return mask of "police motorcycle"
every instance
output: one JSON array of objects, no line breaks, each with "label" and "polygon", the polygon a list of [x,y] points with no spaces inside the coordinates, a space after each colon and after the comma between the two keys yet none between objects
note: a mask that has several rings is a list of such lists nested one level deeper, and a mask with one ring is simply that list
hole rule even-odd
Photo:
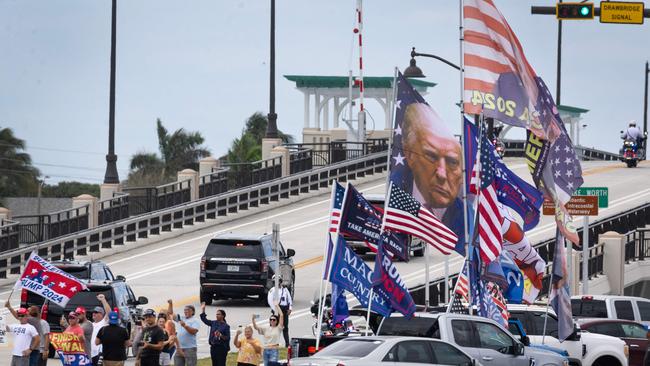
[{"label": "police motorcycle", "polygon": [[[620,160],[626,163],[628,168],[636,167],[639,160],[645,159],[645,152],[643,148],[638,146],[638,142],[634,139],[628,139],[624,139],[623,146],[620,151]],[[641,140],[645,141],[647,137],[647,133],[645,133]],[[620,132],[623,133],[623,131]]]},{"label": "police motorcycle", "polygon": [[[324,310],[320,321],[321,325],[321,337],[334,336],[346,336],[358,331],[351,320],[348,318],[338,322],[334,322],[331,306],[331,296],[329,293],[326,297]],[[311,302],[312,304],[310,310],[314,319],[314,323],[312,326],[312,333],[315,337],[318,332],[318,327],[319,323],[318,316],[319,299],[315,299]]]}]

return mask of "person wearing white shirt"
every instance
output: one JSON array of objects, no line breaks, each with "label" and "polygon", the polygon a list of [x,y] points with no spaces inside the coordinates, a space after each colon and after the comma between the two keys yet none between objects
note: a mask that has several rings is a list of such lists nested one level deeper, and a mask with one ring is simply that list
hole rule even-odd
[{"label": "person wearing white shirt", "polygon": [[12,354],[11,366],[29,366],[30,354],[35,350],[39,350],[40,340],[38,332],[35,327],[27,323],[28,310],[24,308],[21,308],[16,311],[16,315],[20,323],[6,326],[6,331],[12,333],[14,336],[14,340]]},{"label": "person wearing white shirt", "polygon": [[92,326],[93,328],[91,338],[91,358],[93,366],[97,366],[102,352],[102,344],[96,344],[97,335],[100,329],[107,325],[108,325],[107,318],[111,310],[110,306],[106,300],[104,294],[98,294],[97,298],[102,305],[102,307],[97,306],[93,309],[92,318],[93,319]]},{"label": "person wearing white shirt", "polygon": [[289,345],[289,331],[288,326],[289,320],[289,316],[292,310],[292,300],[291,295],[288,289],[282,285],[282,278],[279,278],[279,288],[273,287],[269,292],[267,297],[267,301],[271,310],[274,315],[275,313],[276,305],[275,298],[276,290],[278,293],[278,304],[283,316],[283,327],[282,332],[286,347],[290,346]]},{"label": "person wearing white shirt", "polygon": [[252,322],[253,328],[257,330],[264,338],[263,343],[264,350],[263,355],[264,366],[269,366],[277,363],[279,354],[279,342],[283,329],[283,313],[276,304],[275,308],[279,315],[271,315],[269,319],[269,326],[267,327],[259,326],[256,322],[256,315],[252,315]]},{"label": "person wearing white shirt", "polygon": [[632,140],[639,145],[640,145],[643,134],[642,133],[636,126],[636,123],[633,119],[629,124],[629,126],[627,130],[623,131],[621,131],[621,139],[626,140]]}]

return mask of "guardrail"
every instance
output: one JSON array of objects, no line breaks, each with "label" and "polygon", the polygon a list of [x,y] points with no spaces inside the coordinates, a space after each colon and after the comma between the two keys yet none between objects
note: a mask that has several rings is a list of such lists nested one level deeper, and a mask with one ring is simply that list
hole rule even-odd
[{"label": "guardrail", "polygon": [[11,220],[4,219],[0,219],[0,252],[4,252],[10,250],[18,248],[19,229],[18,227],[19,223],[15,221]]},{"label": "guardrail", "polygon": [[252,162],[242,163],[224,164],[223,166],[228,169],[228,187],[231,189],[236,189],[246,187],[268,181],[278,178],[282,176],[282,156]]},{"label": "guardrail", "polygon": [[18,222],[19,239],[19,243],[24,244],[31,244],[42,241],[77,232],[88,228],[89,205],[85,205],[77,208],[63,210],[48,214],[40,215],[25,215],[15,216],[11,219]]},{"label": "guardrail", "polygon": [[43,242],[36,245],[29,245],[0,254],[0,277],[6,276],[7,272],[17,274],[31,252],[35,249],[40,256],[50,260],[71,259],[76,255],[82,255],[115,245],[121,245],[164,232],[207,220],[288,198],[296,195],[328,187],[334,179],[342,182],[387,170],[387,153],[374,154],[274,180],[163,209]]},{"label": "guardrail", "polygon": [[[581,160],[599,160],[614,161],[619,160],[620,156],[619,154],[607,152],[602,150],[580,146],[574,146],[576,153]],[[505,157],[525,157],[525,140],[503,140],[505,148]]]},{"label": "guardrail", "polygon": [[302,143],[286,144],[282,145],[293,151],[297,151],[312,150],[312,166],[324,166],[335,163],[360,157],[366,155],[388,150],[388,139],[369,139],[365,142],[336,141],[326,142]]},{"label": "guardrail", "polygon": [[106,224],[124,219],[129,217],[129,193],[116,192],[113,197],[105,200],[98,201],[98,225]]},{"label": "guardrail", "polygon": [[[598,243],[598,235],[611,231],[626,233],[626,239],[625,258],[626,262],[637,260],[643,260],[650,256],[650,230],[644,227],[650,224],[650,203],[646,203],[608,218],[601,219],[589,225],[589,247],[590,257],[588,261],[588,277],[591,279],[603,273],[604,255],[604,246]],[[555,246],[555,237],[533,245],[543,259],[547,262],[546,273],[539,296],[544,296],[548,294],[549,279]],[[444,278],[439,278],[430,282],[430,306],[436,306],[444,302],[445,295],[444,288]],[[425,285],[418,285],[409,290],[416,304],[424,304],[424,295]],[[449,276],[450,283],[448,288],[451,292],[458,278],[458,272]],[[580,269],[578,278],[582,279],[582,270]],[[577,231],[582,238],[582,228]],[[582,260],[579,264],[582,268]]]},{"label": "guardrail", "polygon": [[190,188],[191,180],[184,180],[153,187],[125,187],[122,192],[129,194],[129,203],[128,208],[129,216],[134,216],[177,205],[190,201],[191,197]]}]

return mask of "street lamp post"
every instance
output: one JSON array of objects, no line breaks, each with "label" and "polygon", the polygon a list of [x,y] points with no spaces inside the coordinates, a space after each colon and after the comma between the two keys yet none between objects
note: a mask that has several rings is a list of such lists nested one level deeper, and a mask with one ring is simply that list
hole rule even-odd
[{"label": "street lamp post", "polygon": [[275,112],[275,0],[271,0],[271,8],[270,31],[270,93],[269,104],[268,123],[265,138],[278,138],[277,121],[277,115]]},{"label": "street lamp post", "polygon": [[644,101],[644,109],[643,113],[644,125],[644,132],[647,133],[647,129],[648,99],[648,75],[650,74],[650,70],[648,61],[646,61],[645,66],[645,80]]},{"label": "street lamp post", "polygon": [[117,0],[112,0],[112,11],[111,34],[111,53],[110,76],[109,118],[109,134],[108,153],[106,156],[106,160],[107,164],[105,173],[104,184],[119,184],[119,178],[116,165],[117,157],[114,151],[115,119],[115,75],[116,53],[116,4]]}]

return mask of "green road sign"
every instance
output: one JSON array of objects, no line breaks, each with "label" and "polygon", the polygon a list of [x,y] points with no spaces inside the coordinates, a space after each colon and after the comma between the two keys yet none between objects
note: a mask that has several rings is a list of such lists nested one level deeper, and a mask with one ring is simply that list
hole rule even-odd
[{"label": "green road sign", "polygon": [[574,195],[589,196],[598,196],[598,208],[608,208],[608,187],[579,187]]}]

